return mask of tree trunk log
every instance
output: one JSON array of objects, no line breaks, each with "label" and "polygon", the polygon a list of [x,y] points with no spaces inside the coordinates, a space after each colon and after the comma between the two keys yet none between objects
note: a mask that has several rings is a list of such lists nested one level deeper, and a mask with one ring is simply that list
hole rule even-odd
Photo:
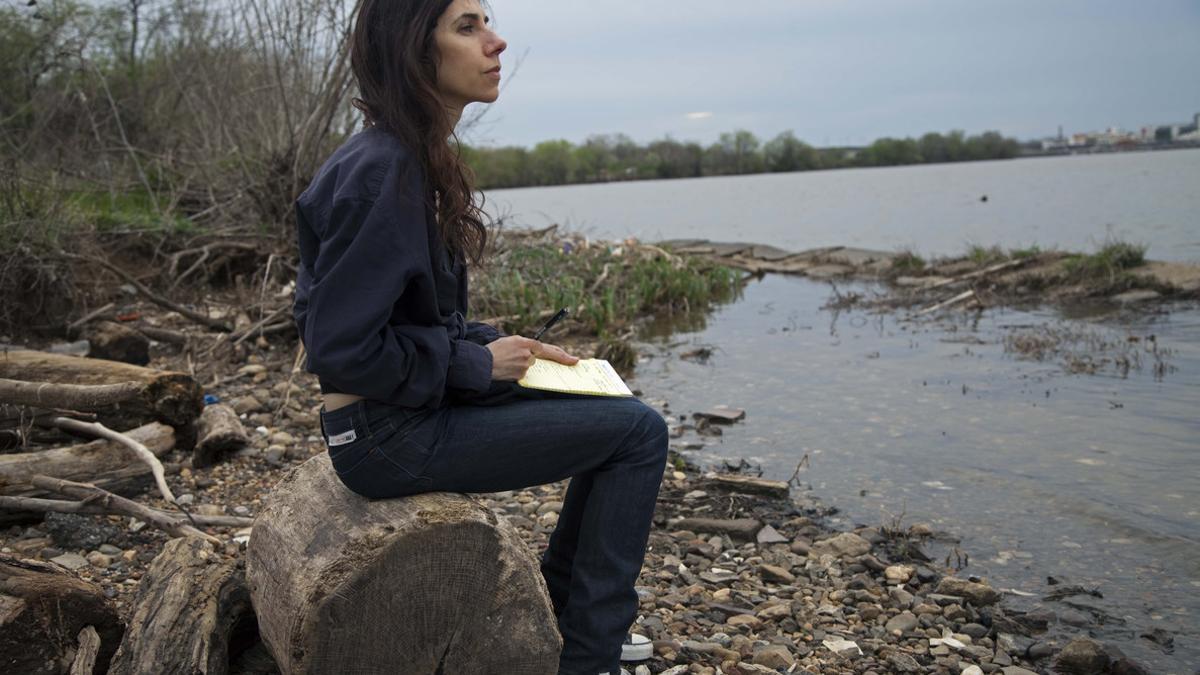
[{"label": "tree trunk log", "polygon": [[97,672],[104,672],[120,641],[123,630],[118,614],[96,585],[81,580],[58,565],[32,560],[23,560],[0,554],[0,672],[28,675],[56,675],[70,670],[78,652],[81,631],[88,626],[93,626],[101,639],[95,662]]},{"label": "tree trunk log", "polygon": [[177,427],[190,427],[202,411],[204,393],[194,379],[185,373],[169,372],[118,362],[24,350],[0,352],[0,378],[42,383],[85,385],[103,385],[135,382],[140,386],[126,399],[94,410],[103,424],[118,430],[128,429],[152,421],[159,421]]},{"label": "tree trunk log", "polygon": [[[107,491],[126,496],[139,494],[154,483],[151,468],[140,460],[132,450],[114,441],[98,440],[86,444],[31,453],[0,455],[0,494],[12,496],[46,497],[54,494],[31,485],[31,477],[38,474],[75,481],[90,483]],[[161,458],[174,447],[175,435],[171,427],[157,422],[129,431],[126,435],[142,443],[156,456]],[[19,512],[0,513],[0,523],[12,522]]]},{"label": "tree trunk log", "polygon": [[235,558],[225,558],[204,541],[192,536],[168,541],[140,581],[130,624],[112,662],[110,675],[224,675],[228,673],[231,641],[256,637],[255,621],[243,572]]},{"label": "tree trunk log", "polygon": [[466,495],[435,492],[401,499],[366,500],[341,485],[325,453],[301,465],[276,486],[255,523],[247,552],[247,577],[262,636],[283,673],[295,674],[342,672],[484,675],[497,673],[535,675],[556,673],[561,642],[551,604],[535,557],[509,523]]},{"label": "tree trunk log", "polygon": [[193,453],[193,468],[203,468],[216,463],[222,454],[244,447],[249,441],[246,431],[236,412],[229,405],[216,404],[206,406],[200,416],[197,435],[199,439]]}]

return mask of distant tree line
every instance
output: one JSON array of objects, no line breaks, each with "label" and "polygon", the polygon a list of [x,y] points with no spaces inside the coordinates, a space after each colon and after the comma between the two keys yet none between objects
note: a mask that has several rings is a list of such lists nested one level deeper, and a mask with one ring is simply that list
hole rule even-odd
[{"label": "distant tree line", "polygon": [[1012,158],[1020,154],[1019,142],[993,131],[969,137],[961,131],[927,133],[918,139],[882,138],[863,148],[816,148],[798,139],[792,131],[785,131],[765,143],[746,129],[722,134],[717,142],[708,146],[666,138],[641,145],[624,135],[597,135],[578,146],[564,140],[544,141],[531,149],[515,146],[491,148],[463,146],[463,155],[475,172],[481,189],[618,181],[800,171],[854,167],[870,167]]}]

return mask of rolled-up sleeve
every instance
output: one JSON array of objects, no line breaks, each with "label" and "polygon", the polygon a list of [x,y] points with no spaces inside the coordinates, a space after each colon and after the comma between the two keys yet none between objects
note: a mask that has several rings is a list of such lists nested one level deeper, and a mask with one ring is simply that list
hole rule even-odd
[{"label": "rolled-up sleeve", "polygon": [[411,195],[385,193],[373,201],[345,200],[334,202],[317,245],[302,317],[297,316],[308,357],[308,369],[339,391],[407,407],[438,406],[448,387],[485,392],[489,384],[492,364],[490,351],[466,340],[453,340],[444,325],[391,324],[392,310],[412,279],[428,266],[429,254],[424,205]]}]

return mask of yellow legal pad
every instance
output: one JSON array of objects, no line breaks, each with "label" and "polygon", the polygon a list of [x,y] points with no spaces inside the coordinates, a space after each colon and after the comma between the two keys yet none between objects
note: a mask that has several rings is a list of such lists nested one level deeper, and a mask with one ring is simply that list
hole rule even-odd
[{"label": "yellow legal pad", "polygon": [[538,358],[527,371],[525,376],[517,383],[524,387],[566,393],[606,396],[633,396],[633,394],[608,361],[601,359],[592,359],[580,360],[575,366],[568,366],[552,361]]}]

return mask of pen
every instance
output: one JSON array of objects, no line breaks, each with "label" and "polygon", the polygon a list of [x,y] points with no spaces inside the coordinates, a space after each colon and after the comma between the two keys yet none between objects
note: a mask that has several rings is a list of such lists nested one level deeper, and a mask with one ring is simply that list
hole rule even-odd
[{"label": "pen", "polygon": [[539,340],[543,334],[547,331],[568,314],[568,308],[562,308],[552,317],[533,335],[532,339]]}]

